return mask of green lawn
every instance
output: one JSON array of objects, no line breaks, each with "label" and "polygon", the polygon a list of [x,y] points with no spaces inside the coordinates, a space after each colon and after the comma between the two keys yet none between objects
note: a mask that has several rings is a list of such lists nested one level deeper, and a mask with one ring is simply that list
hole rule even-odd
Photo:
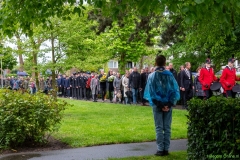
[{"label": "green lawn", "polygon": [[[104,144],[129,143],[134,142],[155,141],[155,135],[152,111],[151,107],[135,106],[130,105],[114,104],[98,102],[97,103],[86,101],[69,100],[69,99],[66,101],[75,106],[67,108],[64,112],[64,117],[61,125],[59,131],[53,134],[54,137],[68,144],[73,147],[77,147],[90,146]],[[186,138],[187,134],[187,124],[186,126],[187,119],[185,115],[188,113],[184,110],[180,110],[174,109],[173,113],[172,132],[172,139],[177,139]]]},{"label": "green lawn", "polygon": [[144,156],[136,157],[120,158],[110,158],[107,160],[186,160],[187,156],[187,152],[185,151],[180,151],[176,152],[171,152],[170,155],[161,157],[157,156]]}]

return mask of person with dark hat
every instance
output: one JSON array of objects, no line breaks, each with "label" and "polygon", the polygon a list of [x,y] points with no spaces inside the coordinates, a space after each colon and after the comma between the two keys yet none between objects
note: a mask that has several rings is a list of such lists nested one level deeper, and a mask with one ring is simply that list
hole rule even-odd
[{"label": "person with dark hat", "polygon": [[202,90],[204,91],[204,99],[207,99],[211,97],[212,95],[212,91],[210,89],[211,84],[215,81],[219,81],[219,79],[215,76],[213,68],[211,66],[211,60],[209,55],[208,58],[207,58],[205,63],[205,67],[203,67],[200,71],[200,73],[199,80],[202,86]]},{"label": "person with dark hat", "polygon": [[78,89],[77,81],[77,77],[75,72],[73,75],[72,82],[71,87],[72,85],[72,98],[76,98],[77,100],[77,87]]},{"label": "person with dark hat", "polygon": [[226,97],[230,97],[235,98],[236,93],[231,91],[233,90],[232,89],[236,83],[236,81],[240,81],[240,78],[236,76],[236,69],[234,67],[234,61],[235,63],[234,55],[231,56],[233,57],[228,59],[228,64],[223,71],[221,76],[220,78],[220,82],[224,90],[223,95]]},{"label": "person with dark hat", "polygon": [[65,76],[64,83],[65,95],[67,98],[70,97],[70,80],[68,76]]}]

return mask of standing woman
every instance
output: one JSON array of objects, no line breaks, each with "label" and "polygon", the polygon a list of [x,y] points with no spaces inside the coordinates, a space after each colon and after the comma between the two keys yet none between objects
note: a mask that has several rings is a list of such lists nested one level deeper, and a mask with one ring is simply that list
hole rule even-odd
[{"label": "standing woman", "polygon": [[126,92],[130,89],[128,88],[129,82],[129,72],[127,72],[123,78],[122,80],[123,92],[125,103],[126,104],[130,104],[129,100],[126,94]]},{"label": "standing woman", "polygon": [[204,97],[204,91],[202,90],[202,86],[199,80],[200,75],[201,67],[198,67],[197,70],[197,74],[195,78],[194,77],[195,94],[198,98],[203,99]]},{"label": "standing woman", "polygon": [[117,96],[116,101],[117,102],[121,102],[122,97],[121,93],[121,89],[122,81],[120,73],[117,73],[117,74],[115,78],[113,83],[114,89],[116,93]]},{"label": "standing woman", "polygon": [[94,78],[91,79],[90,87],[91,89],[92,94],[92,98],[93,102],[97,102],[97,98],[98,92],[100,89],[98,77],[99,76],[95,75]]}]

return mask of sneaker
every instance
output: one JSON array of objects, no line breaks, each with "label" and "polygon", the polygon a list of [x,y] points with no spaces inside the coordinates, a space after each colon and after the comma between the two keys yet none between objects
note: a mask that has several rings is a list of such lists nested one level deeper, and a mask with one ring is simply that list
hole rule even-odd
[{"label": "sneaker", "polygon": [[154,154],[157,156],[164,156],[164,154],[165,156],[164,151],[158,151]]}]

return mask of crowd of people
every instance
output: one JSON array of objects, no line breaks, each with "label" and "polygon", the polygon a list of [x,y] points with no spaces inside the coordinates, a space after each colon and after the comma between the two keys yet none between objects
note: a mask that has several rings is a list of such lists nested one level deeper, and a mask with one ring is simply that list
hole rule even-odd
[{"label": "crowd of people", "polygon": [[[94,102],[100,101],[105,102],[107,98],[113,103],[135,104],[148,105],[148,101],[143,98],[145,88],[149,75],[155,71],[154,67],[149,68],[145,67],[139,72],[137,66],[128,70],[126,70],[124,75],[110,70],[106,74],[102,69],[98,75],[98,73],[82,72],[76,72],[69,76],[64,74],[59,76],[55,79],[58,91],[58,96],[63,97],[81,100],[91,100]],[[236,71],[233,66],[234,62],[234,56],[228,60],[228,64],[223,71],[221,78],[216,77],[212,68],[211,67],[211,62],[210,58],[207,58],[204,66],[198,67],[196,76],[193,78],[191,70],[191,63],[187,62],[181,66],[179,72],[174,69],[172,63],[170,63],[164,68],[170,71],[177,82],[179,86],[181,96],[180,101],[182,108],[187,109],[187,101],[191,99],[194,95],[202,99],[208,99],[213,95],[211,88],[213,82],[218,82],[218,89],[227,97],[235,97],[236,93],[232,91],[233,87],[235,86],[236,82],[240,80],[236,75]],[[3,79],[3,87],[15,90],[29,91],[33,95],[37,90],[47,94],[52,88],[52,78],[51,76],[45,79],[43,77],[39,77],[39,87],[38,89],[34,79],[30,77],[17,77],[9,77]]]}]

